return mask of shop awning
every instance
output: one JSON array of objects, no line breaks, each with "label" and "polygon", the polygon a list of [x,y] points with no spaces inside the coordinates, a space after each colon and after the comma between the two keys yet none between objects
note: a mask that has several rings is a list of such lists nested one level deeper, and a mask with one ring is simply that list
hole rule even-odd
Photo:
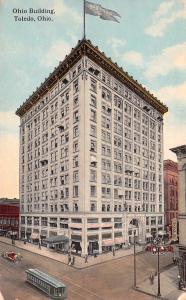
[{"label": "shop awning", "polygon": [[102,246],[110,246],[114,245],[114,243],[112,239],[106,239],[108,240],[103,240],[102,242]]},{"label": "shop awning", "polygon": [[158,235],[166,235],[167,234],[166,231],[162,230],[160,230],[159,232],[158,230]]},{"label": "shop awning", "polygon": [[152,236],[152,234],[150,233],[146,233],[146,238],[151,238]]},{"label": "shop awning", "polygon": [[31,239],[35,240],[38,239],[39,241],[39,234],[37,233],[32,233],[31,235]]},{"label": "shop awning", "polygon": [[120,244],[124,243],[124,238],[122,237],[117,237],[119,238],[115,238],[114,242],[115,240],[115,244]]},{"label": "shop awning", "polygon": [[69,238],[63,235],[59,235],[57,236],[53,236],[46,239],[43,241],[46,242],[48,244],[54,244],[65,243],[69,241]]}]

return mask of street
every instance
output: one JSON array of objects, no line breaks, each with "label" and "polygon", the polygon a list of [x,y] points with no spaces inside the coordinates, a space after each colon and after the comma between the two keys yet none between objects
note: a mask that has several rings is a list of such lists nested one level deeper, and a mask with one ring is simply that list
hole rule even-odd
[{"label": "street", "polygon": [[[12,300],[16,299],[23,300],[27,298],[30,300],[36,299],[41,300],[50,299],[39,290],[26,283],[25,269],[32,268],[37,268],[52,275],[66,284],[68,288],[68,300],[81,300],[85,299],[90,300],[96,299],[109,300],[131,300],[129,299],[149,300],[154,298],[141,293],[137,292],[132,289],[133,281],[133,257],[132,255],[116,259],[116,260],[106,262],[79,270],[64,264],[37,254],[26,251],[22,249],[18,249],[0,242],[0,254],[6,250],[13,250],[22,254],[23,260],[17,264],[6,260],[0,257],[0,288],[6,300]],[[137,255],[137,285],[140,286],[140,282],[144,281],[149,276],[150,272],[156,270],[156,261],[157,257],[148,252]],[[172,262],[172,254],[160,256],[160,266],[164,267]]]}]

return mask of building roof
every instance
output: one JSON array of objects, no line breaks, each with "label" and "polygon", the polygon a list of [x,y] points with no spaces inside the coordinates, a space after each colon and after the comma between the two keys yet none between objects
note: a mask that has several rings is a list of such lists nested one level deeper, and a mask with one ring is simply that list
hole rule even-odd
[{"label": "building roof", "polygon": [[180,153],[185,154],[186,154],[186,145],[180,145],[182,146],[175,147],[170,149],[171,151],[177,154],[182,154]]},{"label": "building roof", "polygon": [[177,174],[178,172],[178,163],[168,159],[169,160],[164,160],[163,163],[164,167],[164,171],[167,170],[174,170]]},{"label": "building roof", "polygon": [[12,205],[17,205],[17,207],[20,203],[20,200],[16,198],[11,199],[7,198],[0,198],[0,206],[1,204]]},{"label": "building roof", "polygon": [[167,112],[168,108],[136,80],[115,63],[110,58],[106,57],[105,53],[100,51],[98,47],[93,45],[90,40],[82,39],[84,40],[79,41],[75,48],[72,48],[70,54],[66,56],[63,62],[60,62],[58,66],[54,70],[36,90],[16,111],[16,115],[22,117],[33,105],[37,103],[44,94],[61,78],[67,73],[70,68],[81,59],[85,55],[97,63],[101,67],[111,74],[119,81],[124,84],[130,89],[138,95],[153,107],[163,114]]}]

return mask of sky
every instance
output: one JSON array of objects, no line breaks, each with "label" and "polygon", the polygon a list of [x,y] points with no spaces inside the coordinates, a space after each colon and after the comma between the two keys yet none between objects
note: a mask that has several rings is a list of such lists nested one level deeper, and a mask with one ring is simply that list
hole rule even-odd
[{"label": "sky", "polygon": [[[15,114],[16,110],[32,93],[64,58],[83,36],[83,0],[0,0],[0,114],[0,197],[19,197],[19,118]],[[186,144],[186,18],[186,0],[92,0],[92,2],[100,4],[105,8],[117,11],[121,16],[120,23],[102,20],[98,17],[86,15],[86,36],[93,44],[98,46],[109,57],[137,80],[168,106],[169,111],[164,117],[164,159],[172,159],[176,161],[176,156],[169,149],[175,146]],[[55,14],[22,14],[20,10],[29,10],[29,8],[54,10]],[[15,16],[34,17],[36,21],[15,21]],[[53,21],[37,21],[38,16],[50,17]]]}]

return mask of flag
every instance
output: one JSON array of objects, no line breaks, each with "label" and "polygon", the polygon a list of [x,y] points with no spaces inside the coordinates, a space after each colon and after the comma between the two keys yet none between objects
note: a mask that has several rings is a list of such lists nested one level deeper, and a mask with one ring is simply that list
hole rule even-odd
[{"label": "flag", "polygon": [[106,20],[114,21],[119,23],[118,19],[115,17],[121,17],[117,12],[109,9],[103,8],[100,4],[96,4],[91,2],[85,1],[85,12],[86,14],[90,14],[95,16],[99,16],[101,19]]}]

